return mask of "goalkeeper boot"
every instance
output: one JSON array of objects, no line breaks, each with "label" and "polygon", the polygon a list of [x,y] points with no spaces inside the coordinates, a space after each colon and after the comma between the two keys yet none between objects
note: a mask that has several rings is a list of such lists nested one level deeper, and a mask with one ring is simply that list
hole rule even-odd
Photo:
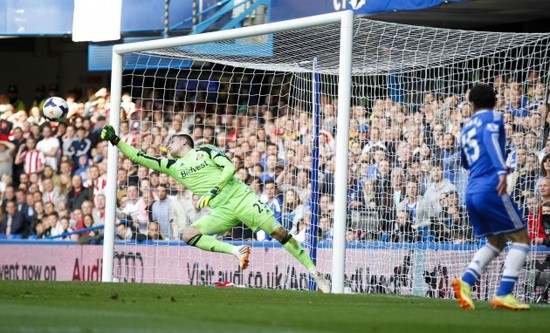
[{"label": "goalkeeper boot", "polygon": [[529,305],[521,302],[516,299],[512,294],[508,294],[504,296],[496,296],[491,302],[494,308],[503,308],[516,311],[525,311],[530,309]]},{"label": "goalkeeper boot", "polygon": [[326,279],[322,273],[317,271],[313,276],[315,281],[317,285],[318,291],[322,293],[330,293],[331,291],[331,287],[330,282]]},{"label": "goalkeeper boot", "polygon": [[473,310],[475,307],[471,297],[471,288],[469,284],[465,282],[460,278],[456,278],[452,280],[452,285],[455,296],[459,302],[460,307],[464,309]]},{"label": "goalkeeper boot", "polygon": [[244,270],[248,267],[249,263],[249,256],[251,252],[250,247],[247,245],[241,245],[236,248],[235,255],[239,260],[241,269]]}]

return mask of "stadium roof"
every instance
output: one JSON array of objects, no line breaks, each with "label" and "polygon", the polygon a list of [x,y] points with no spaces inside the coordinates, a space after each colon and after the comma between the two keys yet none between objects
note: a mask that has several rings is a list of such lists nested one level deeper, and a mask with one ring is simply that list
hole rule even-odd
[{"label": "stadium roof", "polygon": [[[473,30],[492,30],[525,32],[544,31],[550,32],[550,1],[542,0],[468,0],[461,2],[452,2],[439,6],[417,11],[410,11],[388,12],[366,15],[370,18],[384,21],[426,26]],[[503,26],[507,29],[502,30]]]}]

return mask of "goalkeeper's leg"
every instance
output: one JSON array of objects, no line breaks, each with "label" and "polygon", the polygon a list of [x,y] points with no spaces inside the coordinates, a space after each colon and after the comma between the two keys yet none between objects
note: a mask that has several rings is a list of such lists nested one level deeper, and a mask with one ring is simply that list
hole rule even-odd
[{"label": "goalkeeper's leg", "polygon": [[183,241],[192,246],[208,251],[235,255],[239,259],[241,268],[245,270],[248,266],[249,261],[250,249],[248,245],[235,246],[226,242],[222,242],[212,235],[221,235],[236,225],[239,222],[224,215],[223,212],[213,209],[210,214],[204,216],[183,231]]},{"label": "goalkeeper's leg", "polygon": [[[262,229],[270,234],[274,239],[278,240],[289,253],[293,256],[305,267],[315,280],[319,291],[325,293],[330,293],[331,289],[330,283],[325,279],[322,273],[318,271],[310,256],[301,245],[285,228],[280,225],[272,231],[268,229],[272,229],[270,228]],[[269,225],[274,226],[273,221]]]}]

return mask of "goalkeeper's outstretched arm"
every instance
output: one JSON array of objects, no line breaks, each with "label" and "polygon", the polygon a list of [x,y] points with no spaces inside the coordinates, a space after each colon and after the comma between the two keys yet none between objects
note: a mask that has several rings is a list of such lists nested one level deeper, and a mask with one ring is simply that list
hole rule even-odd
[{"label": "goalkeeper's outstretched arm", "polygon": [[170,159],[164,158],[155,157],[148,155],[142,151],[130,145],[123,141],[116,135],[112,126],[108,125],[105,126],[100,135],[102,139],[108,140],[122,152],[126,156],[133,162],[146,167],[154,170],[160,172],[170,174],[169,170],[167,166],[173,164]]}]

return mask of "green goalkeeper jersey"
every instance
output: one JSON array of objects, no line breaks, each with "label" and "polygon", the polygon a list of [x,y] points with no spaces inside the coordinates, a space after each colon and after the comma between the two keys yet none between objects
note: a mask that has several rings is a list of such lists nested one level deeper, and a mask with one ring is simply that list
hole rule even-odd
[{"label": "green goalkeeper jersey", "polygon": [[235,169],[230,159],[218,148],[212,145],[204,145],[191,150],[183,157],[177,158],[165,158],[150,156],[128,144],[123,141],[119,141],[117,147],[128,157],[135,163],[166,174],[172,177],[182,184],[196,195],[202,196],[218,185],[220,189],[219,195],[214,198],[211,205],[224,202],[230,197],[232,193],[244,184],[234,177]]}]

